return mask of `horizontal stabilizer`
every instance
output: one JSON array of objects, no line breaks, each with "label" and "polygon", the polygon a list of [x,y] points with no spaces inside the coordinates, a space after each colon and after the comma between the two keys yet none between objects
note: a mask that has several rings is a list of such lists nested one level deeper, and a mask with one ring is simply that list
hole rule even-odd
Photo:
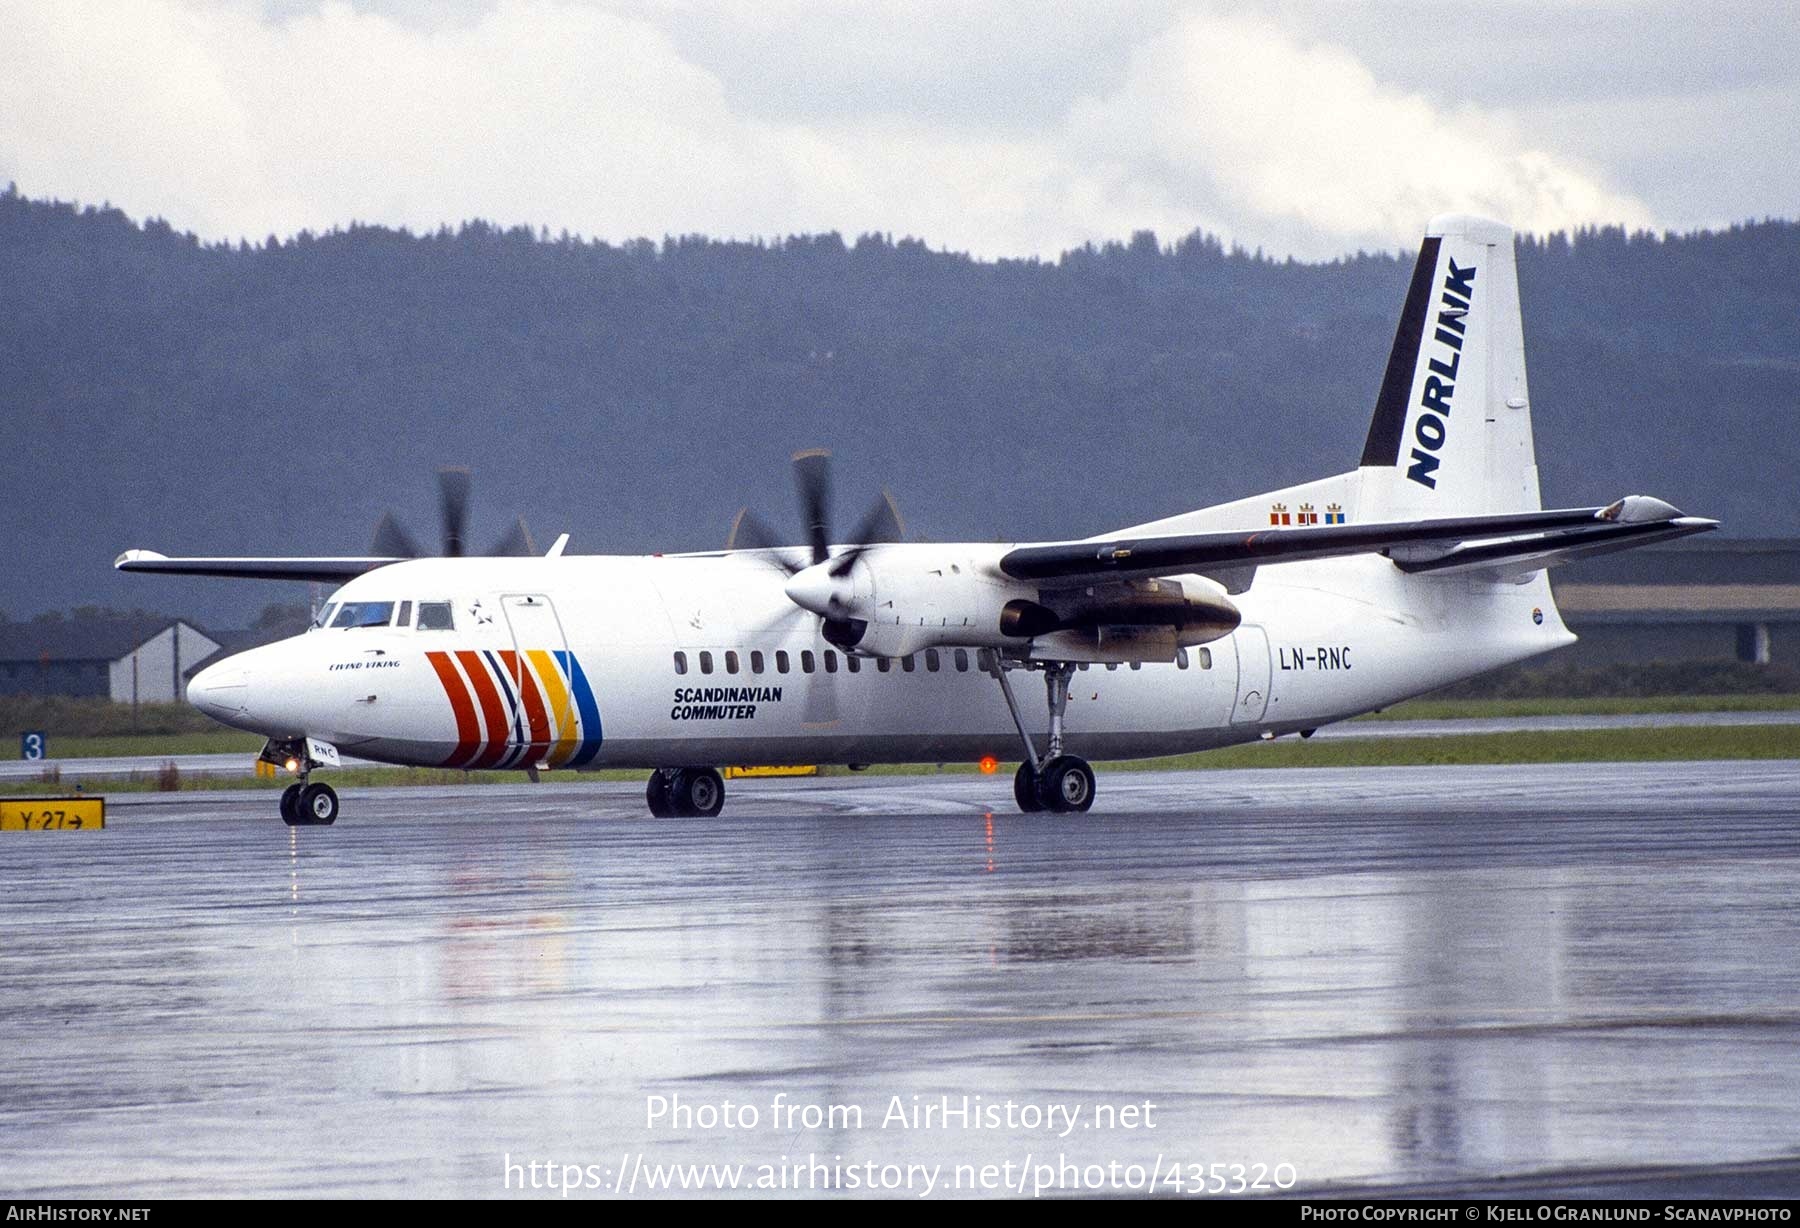
[{"label": "horizontal stabilizer", "polygon": [[1679,517],[1663,522],[1601,523],[1576,529],[1480,543],[1465,543],[1428,555],[1409,557],[1405,551],[1393,551],[1394,563],[1404,571],[1415,574],[1439,574],[1480,571],[1501,576],[1526,574],[1552,566],[1623,550],[1672,540],[1717,528],[1718,521],[1691,517]]},{"label": "horizontal stabilizer", "polygon": [[383,566],[405,560],[395,557],[291,557],[287,558],[205,557],[172,558],[150,550],[128,550],[117,558],[114,565],[117,570],[131,572],[300,581],[343,582]]}]

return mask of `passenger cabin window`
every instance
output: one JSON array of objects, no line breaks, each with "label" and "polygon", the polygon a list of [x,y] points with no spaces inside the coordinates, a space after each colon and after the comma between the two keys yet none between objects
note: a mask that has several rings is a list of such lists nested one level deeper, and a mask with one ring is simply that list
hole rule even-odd
[{"label": "passenger cabin window", "polygon": [[422,631],[431,630],[454,630],[454,620],[451,602],[419,602],[415,628]]},{"label": "passenger cabin window", "polygon": [[837,654],[828,648],[823,653],[825,673],[835,674],[838,670],[838,661]]},{"label": "passenger cabin window", "polygon": [[698,654],[701,673],[709,675],[713,672],[713,659],[710,651],[702,651]]},{"label": "passenger cabin window", "polygon": [[356,628],[385,627],[391,622],[394,611],[394,602],[347,602],[342,605],[332,623],[333,628]]},{"label": "passenger cabin window", "polygon": [[925,650],[925,661],[928,672],[938,672],[941,667],[940,653],[934,648]]},{"label": "passenger cabin window", "polygon": [[810,674],[814,672],[815,668],[814,654],[809,650],[802,650],[801,654],[801,666],[802,672]]},{"label": "passenger cabin window", "polygon": [[911,653],[902,658],[902,666],[903,672],[914,672],[916,667],[915,656]]},{"label": "passenger cabin window", "polygon": [[676,651],[673,657],[675,672],[679,675],[685,675],[689,669],[685,652]]},{"label": "passenger cabin window", "polygon": [[969,667],[969,659],[967,651],[961,648],[957,648],[954,652],[954,661],[957,672],[967,672]]},{"label": "passenger cabin window", "polygon": [[776,668],[778,673],[783,674],[790,672],[790,661],[789,654],[784,650],[778,650],[776,653]]},{"label": "passenger cabin window", "polygon": [[1178,648],[1176,654],[1175,658],[1178,669],[1184,670],[1189,668],[1189,657],[1185,648]]},{"label": "passenger cabin window", "polygon": [[858,673],[860,669],[860,659],[854,655],[846,654],[845,659],[846,667],[850,673]]},{"label": "passenger cabin window", "polygon": [[876,665],[878,672],[885,673],[890,672],[892,667],[892,659],[884,656],[877,658]]},{"label": "passenger cabin window", "polygon": [[759,675],[765,672],[765,657],[761,651],[753,650],[750,655],[751,673]]},{"label": "passenger cabin window", "polygon": [[1210,670],[1213,666],[1213,662],[1212,655],[1209,647],[1201,647],[1196,650],[1201,670]]},{"label": "passenger cabin window", "polygon": [[1142,661],[1131,661],[1129,668],[1134,671],[1142,669]]},{"label": "passenger cabin window", "polygon": [[727,651],[725,654],[725,659],[726,673],[736,675],[739,671],[739,658],[736,651]]}]

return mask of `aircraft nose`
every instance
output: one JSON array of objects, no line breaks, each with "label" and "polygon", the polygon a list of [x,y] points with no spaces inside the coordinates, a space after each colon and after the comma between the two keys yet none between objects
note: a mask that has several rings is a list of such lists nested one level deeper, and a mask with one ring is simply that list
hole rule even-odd
[{"label": "aircraft nose", "polygon": [[192,677],[187,688],[187,699],[190,704],[210,717],[228,724],[243,712],[248,691],[248,672],[240,661],[228,659],[204,668]]}]

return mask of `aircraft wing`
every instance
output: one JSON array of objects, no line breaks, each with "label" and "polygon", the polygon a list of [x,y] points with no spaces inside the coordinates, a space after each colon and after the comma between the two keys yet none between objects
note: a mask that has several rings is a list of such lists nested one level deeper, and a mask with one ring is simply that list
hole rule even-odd
[{"label": "aircraft wing", "polygon": [[127,550],[116,559],[114,565],[117,570],[132,572],[304,581],[343,582],[377,568],[405,560],[398,557],[198,557],[172,558],[150,550]]},{"label": "aircraft wing", "polygon": [[1084,541],[1018,547],[1001,558],[1000,569],[1015,579],[1071,584],[1100,579],[1182,574],[1241,573],[1260,565],[1380,552],[1409,572],[1530,565],[1530,571],[1562,560],[1713,529],[1718,522],[1685,516],[1666,502],[1643,496],[1629,496],[1605,507],[1447,518],[1405,522],[1341,525]]}]

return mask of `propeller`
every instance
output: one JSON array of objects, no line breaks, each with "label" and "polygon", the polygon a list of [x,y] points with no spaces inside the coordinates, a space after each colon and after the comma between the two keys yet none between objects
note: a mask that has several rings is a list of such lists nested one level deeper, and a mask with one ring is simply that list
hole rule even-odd
[{"label": "propeller", "polygon": [[747,507],[739,509],[729,532],[725,549],[771,552],[771,561],[791,577],[827,562],[826,575],[835,580],[848,576],[859,558],[877,545],[904,541],[906,528],[891,495],[884,489],[842,543],[850,547],[835,556],[831,556],[829,451],[814,448],[796,454],[793,459],[794,477],[806,542],[807,562],[775,552],[791,549],[793,544]]},{"label": "propeller", "polygon": [[[789,577],[784,590],[797,607],[820,617],[822,638],[846,652],[861,640],[867,623],[851,617],[852,586],[847,581],[857,561],[876,546],[905,540],[905,526],[890,495],[884,490],[841,544],[849,547],[832,556],[830,454],[821,448],[798,452],[793,459],[793,471],[805,545],[804,554],[746,507],[734,519],[726,549],[766,551],[770,561]],[[807,691],[819,704],[815,713],[810,698],[807,723],[829,723],[836,719],[829,674],[822,674]]]},{"label": "propeller", "polygon": [[[466,552],[466,531],[471,488],[471,473],[467,468],[447,467],[437,470],[442,557],[462,557]],[[384,557],[418,558],[428,555],[394,513],[390,511],[383,514],[375,529],[371,552]],[[484,554],[488,556],[525,556],[537,553],[528,528],[521,515]]]}]

